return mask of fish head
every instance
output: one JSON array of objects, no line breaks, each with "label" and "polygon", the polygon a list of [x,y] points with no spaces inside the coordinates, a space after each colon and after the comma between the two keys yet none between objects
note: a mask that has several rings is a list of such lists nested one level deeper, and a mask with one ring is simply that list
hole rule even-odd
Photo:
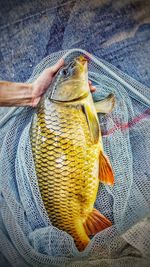
[{"label": "fish head", "polygon": [[52,101],[65,102],[69,102],[76,101],[82,99],[87,96],[90,92],[90,90],[88,82],[88,59],[85,57],[81,55],[81,56],[77,57],[65,66],[60,69],[56,75],[50,87],[50,89],[48,93],[48,98]]}]

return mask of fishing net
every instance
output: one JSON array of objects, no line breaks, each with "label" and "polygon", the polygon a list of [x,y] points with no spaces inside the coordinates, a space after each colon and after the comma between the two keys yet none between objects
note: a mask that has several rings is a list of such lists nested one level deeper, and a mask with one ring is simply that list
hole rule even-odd
[{"label": "fishing net", "polygon": [[46,58],[37,66],[28,82],[34,81],[44,69],[56,63],[59,58],[64,57],[66,62],[82,53],[90,56],[89,69],[89,79],[97,86],[97,91],[93,94],[94,102],[106,97],[110,93],[114,93],[116,100],[116,105],[112,113],[105,115],[99,115],[99,119],[101,127],[105,153],[109,156],[115,175],[115,185],[112,187],[105,185],[100,185],[95,205],[96,208],[114,223],[111,227],[95,235],[86,249],[82,253],[76,249],[73,238],[68,234],[52,226],[43,205],[38,186],[37,179],[32,156],[29,134],[32,119],[35,109],[27,107],[13,108],[1,108],[0,131],[1,136],[0,141],[1,150],[0,155],[0,240],[1,263],[0,266],[12,266],[16,267],[37,266],[68,266],[72,267],[83,266],[113,266],[117,267],[132,266],[149,266],[150,248],[150,225],[149,221],[150,201],[150,118],[150,94],[149,89],[106,62],[95,57],[82,50],[76,49],[67,51],[63,51],[52,54]]}]

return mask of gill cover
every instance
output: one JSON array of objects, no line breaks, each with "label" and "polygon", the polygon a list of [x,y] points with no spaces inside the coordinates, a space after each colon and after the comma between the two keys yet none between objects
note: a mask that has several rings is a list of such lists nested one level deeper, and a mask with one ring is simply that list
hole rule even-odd
[{"label": "gill cover", "polygon": [[71,102],[73,101],[82,99],[86,97],[89,93],[90,92],[88,82],[88,80],[87,59],[83,56],[79,56],[72,61],[68,64],[60,69],[56,75],[48,91],[48,98],[53,101],[62,102]]}]

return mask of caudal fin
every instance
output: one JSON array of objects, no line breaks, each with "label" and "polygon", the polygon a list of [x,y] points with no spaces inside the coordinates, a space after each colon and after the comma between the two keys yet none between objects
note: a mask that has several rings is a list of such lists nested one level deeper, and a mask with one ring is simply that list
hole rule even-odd
[{"label": "caudal fin", "polygon": [[112,224],[109,219],[108,219],[97,210],[95,209],[94,208],[87,218],[83,225],[84,225],[84,228],[88,236],[92,236],[101,231],[105,229],[106,228],[110,227]]}]

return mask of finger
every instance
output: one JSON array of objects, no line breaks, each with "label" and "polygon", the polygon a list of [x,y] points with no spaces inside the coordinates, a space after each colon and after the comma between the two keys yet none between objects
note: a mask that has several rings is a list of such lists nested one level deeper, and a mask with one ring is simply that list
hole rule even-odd
[{"label": "finger", "polygon": [[34,99],[33,97],[31,105],[32,107],[36,107],[38,104],[41,98],[41,96],[35,98]]},{"label": "finger", "polygon": [[38,96],[44,93],[50,84],[54,75],[60,68],[61,67],[64,65],[64,60],[63,58],[59,60],[55,65],[44,70],[37,79],[37,80],[33,82],[34,92],[35,96]]},{"label": "finger", "polygon": [[92,81],[88,80],[89,85],[91,92],[95,92],[96,91],[96,87],[92,85]]},{"label": "finger", "polygon": [[55,65],[51,67],[52,74],[54,75],[64,64],[64,60],[62,57]]},{"label": "finger", "polygon": [[90,86],[90,90],[91,92],[95,92],[96,91],[96,87],[94,86]]}]

